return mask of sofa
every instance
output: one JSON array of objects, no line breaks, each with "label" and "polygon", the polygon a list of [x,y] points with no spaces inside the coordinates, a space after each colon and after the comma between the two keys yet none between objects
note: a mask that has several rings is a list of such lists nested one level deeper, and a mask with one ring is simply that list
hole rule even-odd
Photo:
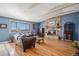
[{"label": "sofa", "polygon": [[33,48],[35,47],[36,37],[35,36],[27,35],[26,35],[22,33],[18,33],[14,35],[15,40],[14,40],[16,45],[23,49],[24,53],[26,49]]}]

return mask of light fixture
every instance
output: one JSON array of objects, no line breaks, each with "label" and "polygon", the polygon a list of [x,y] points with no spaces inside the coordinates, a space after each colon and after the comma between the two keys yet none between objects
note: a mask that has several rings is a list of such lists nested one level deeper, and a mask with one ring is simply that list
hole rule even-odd
[{"label": "light fixture", "polygon": [[48,22],[51,24],[56,23],[53,21]]}]

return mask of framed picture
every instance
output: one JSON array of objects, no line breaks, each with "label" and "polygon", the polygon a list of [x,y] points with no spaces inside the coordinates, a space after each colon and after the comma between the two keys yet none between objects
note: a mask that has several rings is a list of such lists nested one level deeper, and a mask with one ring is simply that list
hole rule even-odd
[{"label": "framed picture", "polygon": [[7,28],[7,24],[0,24],[0,29],[6,29]]}]

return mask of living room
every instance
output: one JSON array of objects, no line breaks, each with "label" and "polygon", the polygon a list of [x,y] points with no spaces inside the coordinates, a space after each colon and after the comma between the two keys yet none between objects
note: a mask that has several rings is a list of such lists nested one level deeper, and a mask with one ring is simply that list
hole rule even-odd
[{"label": "living room", "polygon": [[0,55],[3,56],[68,56],[79,55],[79,52],[75,53],[75,50],[73,46],[72,48],[72,44],[74,41],[78,42],[79,38],[79,22],[78,24],[79,20],[79,7],[78,9],[79,4],[78,3],[74,4],[76,3],[66,3],[62,4],[61,2],[61,4],[55,3],[45,3],[47,4],[41,3],[28,3],[30,4],[24,3],[19,3],[15,4],[9,3],[11,4],[7,3],[2,3],[4,4],[0,4],[0,6],[3,8],[0,8],[0,53],[1,51]]}]

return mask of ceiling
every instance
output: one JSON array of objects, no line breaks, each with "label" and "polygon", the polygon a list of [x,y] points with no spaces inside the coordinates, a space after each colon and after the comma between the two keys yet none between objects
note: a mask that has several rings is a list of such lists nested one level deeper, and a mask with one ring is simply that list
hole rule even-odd
[{"label": "ceiling", "polygon": [[10,17],[11,18],[18,19],[22,20],[35,22],[39,22],[49,19],[49,18],[57,16],[66,14],[74,12],[78,12],[79,10],[78,5],[79,7],[79,4],[75,3],[77,4],[71,3],[0,3],[0,16]]}]

